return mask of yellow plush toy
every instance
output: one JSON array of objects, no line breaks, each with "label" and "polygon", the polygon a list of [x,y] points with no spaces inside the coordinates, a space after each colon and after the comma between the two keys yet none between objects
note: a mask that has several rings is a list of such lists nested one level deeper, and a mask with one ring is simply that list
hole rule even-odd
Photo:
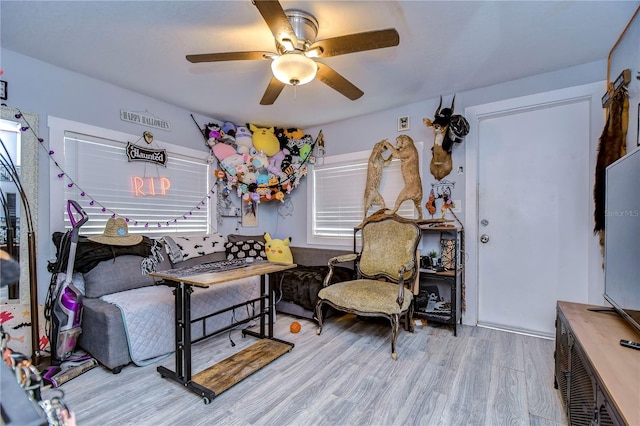
[{"label": "yellow plush toy", "polygon": [[250,123],[250,129],[253,134],[252,135],[253,146],[258,150],[270,157],[276,154],[280,149],[280,145],[278,140],[274,133],[274,128],[260,128]]},{"label": "yellow plush toy", "polygon": [[285,240],[277,239],[272,239],[269,233],[265,233],[264,237],[266,242],[265,247],[265,251],[268,261],[272,262],[292,264],[293,262],[293,257],[289,246],[290,242],[290,238],[286,238]]}]

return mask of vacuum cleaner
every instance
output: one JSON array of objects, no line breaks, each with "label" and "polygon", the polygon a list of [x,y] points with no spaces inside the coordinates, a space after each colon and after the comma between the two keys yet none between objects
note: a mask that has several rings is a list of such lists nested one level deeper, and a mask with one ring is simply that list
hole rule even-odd
[{"label": "vacuum cleaner", "polygon": [[[58,283],[57,272],[52,278],[48,296],[50,328],[51,365],[43,375],[43,379],[50,383],[55,388],[68,381],[93,368],[97,365],[97,361],[88,355],[75,355],[74,351],[77,341],[82,331],[81,324],[83,306],[82,301],[82,294],[72,282],[76,252],[80,227],[88,221],[88,216],[76,201],[68,200],[67,211],[72,227],[65,236],[69,246],[67,266],[64,281]],[[65,244],[61,243],[59,252],[63,253]]]}]

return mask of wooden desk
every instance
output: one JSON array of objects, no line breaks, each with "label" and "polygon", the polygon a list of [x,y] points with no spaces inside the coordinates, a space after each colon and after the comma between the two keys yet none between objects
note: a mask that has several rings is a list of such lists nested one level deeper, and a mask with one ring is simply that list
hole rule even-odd
[{"label": "wooden desk", "polygon": [[[175,286],[175,372],[163,366],[156,368],[161,377],[171,379],[203,398],[206,405],[218,395],[293,348],[294,344],[273,338],[273,321],[268,317],[272,314],[273,298],[273,290],[270,282],[267,292],[266,279],[267,274],[294,268],[298,265],[264,262],[226,271],[202,273],[196,275],[182,276],[174,270],[154,272],[151,276],[163,279],[170,285]],[[193,291],[193,286],[208,287],[222,283],[259,275],[261,283],[260,310],[258,316],[260,320],[260,333],[243,330],[243,334],[261,338],[258,342],[234,355],[192,376],[191,367],[191,315],[190,296]]]}]

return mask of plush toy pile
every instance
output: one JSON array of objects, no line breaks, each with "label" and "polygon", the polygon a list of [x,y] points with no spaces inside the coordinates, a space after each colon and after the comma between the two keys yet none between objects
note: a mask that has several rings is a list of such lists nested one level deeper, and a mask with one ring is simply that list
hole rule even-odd
[{"label": "plush toy pile", "polygon": [[234,188],[243,200],[262,201],[275,199],[281,201],[299,185],[301,179],[307,172],[307,164],[313,164],[315,160],[312,154],[315,144],[313,138],[300,129],[286,129],[259,127],[252,124],[245,126],[237,126],[230,122],[225,122],[222,127],[210,122],[203,131],[213,155],[217,159],[220,169],[216,171],[216,177],[224,183],[224,191],[231,192]]}]

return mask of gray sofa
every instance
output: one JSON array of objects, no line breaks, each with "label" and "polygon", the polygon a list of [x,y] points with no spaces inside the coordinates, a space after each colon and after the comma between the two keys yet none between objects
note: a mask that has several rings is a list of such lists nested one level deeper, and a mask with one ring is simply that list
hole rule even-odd
[{"label": "gray sofa", "polygon": [[[108,301],[115,297],[120,297],[141,306],[150,304],[149,295],[162,298],[164,313],[154,316],[150,322],[154,325],[149,332],[170,341],[161,352],[173,353],[173,299],[170,288],[140,272],[142,256],[125,254],[101,261],[96,266],[81,274],[81,284],[84,288],[82,330],[78,343],[79,347],[89,353],[102,365],[115,373],[119,373],[123,367],[133,362],[138,365],[145,364],[132,355],[135,337],[129,331],[128,321],[123,318],[122,307]],[[280,284],[284,279],[289,283],[289,287],[296,287],[297,277],[289,275],[286,279],[280,276],[270,276],[269,280],[274,280],[277,300],[276,311],[306,318],[313,318],[313,309],[308,309],[314,303],[324,275],[328,259],[334,256],[347,253],[348,251],[292,247],[293,259],[303,270],[312,269],[317,276],[299,284],[309,296],[302,300],[298,297],[290,297],[291,291],[282,293]],[[193,319],[259,297],[259,278],[255,277],[229,286],[215,286],[208,289],[195,288],[192,297],[192,310],[201,310],[193,315]],[[165,251],[167,243],[162,251],[164,259],[154,267],[157,271],[194,265],[224,259],[227,253],[221,252],[192,257],[186,260],[171,262]],[[249,317],[249,310],[238,309],[206,320],[204,327],[207,334],[228,329],[231,321]],[[258,236],[229,235],[227,240],[235,242],[258,238]],[[195,340],[203,334],[203,325],[195,323],[192,327],[192,335]],[[199,299],[206,300],[206,304],[198,303]],[[161,318],[162,326],[156,325]]]},{"label": "gray sofa", "polygon": [[[95,261],[96,250],[103,250],[105,246],[90,242],[80,236],[79,253],[87,253],[82,259],[80,272],[77,267],[73,282],[84,292],[83,305],[82,330],[78,343],[79,347],[93,356],[100,364],[116,373],[131,362],[141,366],[154,361],[158,356],[170,354],[174,349],[174,307],[173,287],[167,286],[142,272],[143,264],[149,265],[149,246],[156,246],[148,237],[138,246],[147,246],[146,254],[122,254],[126,248],[111,246],[107,260]],[[208,288],[195,288],[191,296],[192,318],[201,318],[260,296],[260,277],[252,277]],[[160,252],[164,258],[153,268],[157,271],[191,266],[226,259],[229,254],[224,245],[227,239],[220,236],[211,249],[208,239],[208,249],[203,252],[201,246],[194,242],[195,248],[177,244],[185,251],[176,253],[173,240],[159,239],[162,244]],[[233,322],[246,320],[258,310],[257,305],[241,309],[239,308],[210,317],[192,325],[192,339],[230,329]],[[239,243],[251,237],[228,235],[228,242]],[[60,237],[58,232],[58,237],[54,236],[54,241],[58,246]],[[140,251],[142,247],[134,246],[131,251]],[[158,346],[140,348],[144,345]],[[153,256],[155,261],[159,260],[157,256]],[[62,263],[67,264],[63,257]]]},{"label": "gray sofa", "polygon": [[[140,308],[157,309],[150,313],[148,330],[139,332],[153,341],[164,340],[164,346],[160,348],[153,348],[152,353],[159,356],[173,352],[174,346],[173,288],[156,281],[150,276],[141,274],[140,270],[141,256],[124,255],[100,262],[95,268],[83,274],[85,296],[83,302],[82,334],[79,339],[79,346],[98,360],[100,364],[116,373],[132,361],[138,365],[144,365],[149,362],[133,352],[140,336],[129,329],[133,326],[133,320],[127,321],[123,312],[126,305],[137,304]],[[192,306],[193,318],[201,317],[237,304],[260,297],[259,277],[255,277],[205,289],[195,288],[192,294]],[[242,320],[248,317],[248,311],[239,309],[206,319],[204,325],[207,334],[228,328],[233,320]],[[185,267],[222,259],[226,253],[216,253],[173,264],[166,259],[157,266],[156,270],[165,270],[174,267]],[[203,335],[201,324],[192,324],[192,336],[195,339]],[[120,298],[128,303],[119,305],[113,298]],[[153,303],[160,306],[145,306]]]}]

